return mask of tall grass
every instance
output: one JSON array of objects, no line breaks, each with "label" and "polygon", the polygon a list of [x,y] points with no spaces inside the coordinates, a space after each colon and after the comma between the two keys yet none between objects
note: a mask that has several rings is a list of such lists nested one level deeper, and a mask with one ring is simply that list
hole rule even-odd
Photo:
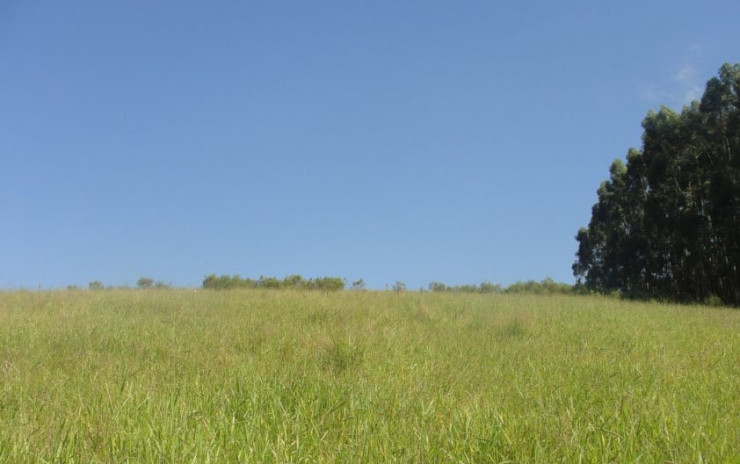
[{"label": "tall grass", "polygon": [[230,291],[155,290],[151,291],[7,292],[0,295],[0,462],[280,462],[737,462],[740,451],[740,310],[623,302],[593,297],[360,292]]}]

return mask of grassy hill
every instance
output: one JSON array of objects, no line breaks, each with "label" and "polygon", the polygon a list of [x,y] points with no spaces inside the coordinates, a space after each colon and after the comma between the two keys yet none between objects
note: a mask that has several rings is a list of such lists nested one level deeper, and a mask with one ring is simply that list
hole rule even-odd
[{"label": "grassy hill", "polygon": [[0,292],[0,462],[420,462],[736,462],[740,450],[740,310],[625,302],[601,297],[361,292],[113,290],[106,291]]}]

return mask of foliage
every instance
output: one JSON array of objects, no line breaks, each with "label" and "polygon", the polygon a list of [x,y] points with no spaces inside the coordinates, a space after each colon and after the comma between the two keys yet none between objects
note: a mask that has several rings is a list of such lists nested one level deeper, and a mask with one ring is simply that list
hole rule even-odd
[{"label": "foliage", "polygon": [[538,295],[569,294],[574,292],[573,286],[563,283],[559,283],[548,277],[540,282],[535,281],[517,282],[507,287],[503,292],[508,293],[533,294]]},{"label": "foliage", "polygon": [[405,283],[400,281],[397,281],[393,286],[392,288],[394,292],[401,293],[406,291],[407,287]]},{"label": "foliage", "polygon": [[544,294],[568,294],[573,292],[573,286],[563,283],[558,283],[549,277],[540,282],[532,281],[515,283],[505,288],[498,284],[493,284],[489,282],[485,281],[478,285],[470,285],[449,286],[439,282],[431,282],[428,287],[431,292],[468,293],[515,293]]},{"label": "foliage", "polygon": [[360,290],[364,290],[366,285],[365,281],[362,278],[352,282],[351,286],[351,290],[356,290],[356,291]]},{"label": "foliage", "polygon": [[91,290],[102,290],[106,287],[104,285],[101,281],[95,280],[97,281],[93,281],[89,282],[88,287]]},{"label": "foliage", "polygon": [[500,284],[495,284],[487,281],[483,281],[479,286],[478,289],[480,293],[498,293],[502,291],[502,288]]},{"label": "foliage", "polygon": [[344,289],[345,285],[345,280],[341,278],[337,277],[323,277],[310,279],[301,287],[304,288],[314,290],[339,291]]},{"label": "foliage", "polygon": [[441,292],[448,291],[448,287],[443,283],[435,281],[434,281],[430,283],[428,287],[429,291],[436,292]]},{"label": "foliage", "polygon": [[146,289],[151,288],[154,286],[154,279],[147,277],[143,277],[139,278],[136,285],[140,288],[142,289]]},{"label": "foliage", "polygon": [[205,277],[202,283],[202,288],[220,290],[246,288],[279,289],[299,289],[312,290],[335,291],[343,290],[345,286],[344,279],[337,277],[325,277],[305,279],[299,275],[291,275],[281,280],[277,278],[261,276],[256,280],[241,277],[237,275],[232,276],[228,275],[223,275],[219,276],[212,274]]},{"label": "foliage", "polygon": [[243,278],[238,275],[231,276],[229,275],[221,275],[219,276],[212,274],[205,277],[202,283],[203,288],[220,290],[240,288],[255,288],[258,283],[248,278]]},{"label": "foliage", "polygon": [[726,304],[740,305],[740,65],[724,64],[718,74],[708,82],[701,102],[694,102],[679,114],[663,107],[657,112],[649,112],[643,123],[643,147],[641,151],[631,149],[627,155],[627,165],[617,159],[611,166],[609,180],[601,184],[588,228],[580,229],[576,237],[579,244],[573,272],[587,289],[608,293],[615,291],[629,297],[701,302],[719,299]]}]

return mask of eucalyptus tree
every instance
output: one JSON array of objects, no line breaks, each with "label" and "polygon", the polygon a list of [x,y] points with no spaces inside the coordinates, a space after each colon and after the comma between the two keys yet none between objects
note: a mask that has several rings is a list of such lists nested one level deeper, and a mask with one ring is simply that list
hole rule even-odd
[{"label": "eucalyptus tree", "polygon": [[589,289],[606,292],[617,291],[629,296],[692,301],[703,301],[716,296],[728,304],[740,305],[740,160],[740,65],[725,64],[719,71],[719,75],[708,82],[702,99],[684,108],[680,114],[664,107],[657,112],[650,111],[643,121],[643,146],[641,151],[632,149],[628,152],[626,166],[618,159],[611,165],[609,180],[600,185],[589,226],[578,231],[576,238],[579,244],[576,261],[573,266],[574,275]]}]

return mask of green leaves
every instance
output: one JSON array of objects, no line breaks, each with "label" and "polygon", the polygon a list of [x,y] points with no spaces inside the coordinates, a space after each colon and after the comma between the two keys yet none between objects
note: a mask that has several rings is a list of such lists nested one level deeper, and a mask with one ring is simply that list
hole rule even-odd
[{"label": "green leaves", "polygon": [[628,296],[702,302],[719,298],[726,304],[740,305],[740,136],[740,65],[725,64],[720,70],[719,77],[709,80],[702,100],[684,108],[680,114],[662,106],[658,112],[650,111],[643,121],[643,150],[628,150],[626,165],[617,159],[610,168],[610,180],[601,184],[588,228],[580,230],[576,236],[579,246],[573,272],[590,289],[605,292],[617,291]]},{"label": "green leaves", "polygon": [[238,275],[223,275],[219,276],[212,274],[205,277],[202,283],[203,288],[225,290],[223,289],[246,288],[281,289],[285,288],[333,291],[343,290],[345,286],[345,280],[338,277],[324,277],[308,279],[304,279],[299,275],[290,275],[282,280],[274,277],[270,277],[260,276],[259,280],[254,280],[247,278],[243,278]]}]

